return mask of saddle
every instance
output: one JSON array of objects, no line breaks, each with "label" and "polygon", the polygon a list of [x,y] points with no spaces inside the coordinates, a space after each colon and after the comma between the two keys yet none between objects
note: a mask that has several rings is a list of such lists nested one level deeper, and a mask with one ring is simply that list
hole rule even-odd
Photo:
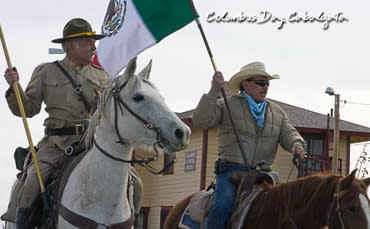
[{"label": "saddle", "polygon": [[[262,189],[261,184],[265,182],[269,184],[274,185],[279,183],[278,174],[272,171],[268,172],[262,171],[258,171],[253,183],[250,183],[250,174],[243,172],[236,172],[232,174],[230,178],[234,184],[238,187],[236,198],[234,202],[233,213],[229,221],[227,228],[240,229],[246,218],[251,205]],[[202,190],[194,194],[182,215],[178,226],[181,229],[198,229],[203,228],[208,212],[212,205],[214,197],[214,191],[212,185],[206,190]]]},{"label": "saddle", "polygon": [[[52,178],[47,181],[45,186],[51,206],[51,210],[47,212],[43,211],[42,201],[40,195],[32,204],[31,211],[26,224],[26,228],[34,228],[39,225],[50,225],[46,228],[54,228],[49,226],[54,223],[54,219],[52,219],[57,217],[56,211],[56,207],[55,203],[60,200],[61,194],[69,177],[71,173],[75,167],[87,153],[87,151],[83,151],[83,152],[69,156],[65,163],[59,168],[56,171]],[[24,178],[26,172],[22,171],[17,174],[17,181],[13,186],[11,195],[11,199],[8,206],[8,211],[1,216],[1,220],[10,222],[15,223],[16,211],[18,203],[20,196],[23,191],[23,186],[22,181]],[[23,160],[28,161],[27,157],[23,158],[19,156],[17,159],[22,161],[22,163],[15,161],[19,166],[17,166],[18,169],[22,169],[19,164],[23,164]],[[23,154],[20,148],[17,148],[18,151],[17,155]],[[27,150],[27,148],[23,148],[23,151]],[[25,164],[26,167],[30,161]]]}]

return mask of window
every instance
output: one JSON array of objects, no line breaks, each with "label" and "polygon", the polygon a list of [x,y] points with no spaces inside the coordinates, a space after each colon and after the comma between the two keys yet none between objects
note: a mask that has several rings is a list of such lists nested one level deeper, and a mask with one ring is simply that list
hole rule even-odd
[{"label": "window", "polygon": [[141,207],[140,212],[138,215],[136,215],[135,223],[134,228],[137,229],[148,229],[148,219],[149,207]]},{"label": "window", "polygon": [[322,135],[302,135],[306,143],[307,158],[304,162],[304,175],[308,175],[313,174],[317,172],[323,171],[323,167],[324,145],[324,136]]},{"label": "window", "polygon": [[193,150],[191,151],[185,152],[184,169],[185,172],[189,172],[194,171],[196,170],[196,166],[197,150]]},{"label": "window", "polygon": [[303,135],[303,137],[306,142],[306,149],[309,156],[323,157],[324,147],[324,137],[319,135]]},{"label": "window", "polygon": [[160,229],[163,229],[164,227],[164,223],[168,214],[172,208],[172,206],[162,206],[161,208],[160,223]]},{"label": "window", "polygon": [[165,175],[170,175],[174,174],[174,167],[175,153],[173,153],[174,156],[172,157],[166,153],[164,153],[164,158],[163,167],[164,169],[162,174]]}]

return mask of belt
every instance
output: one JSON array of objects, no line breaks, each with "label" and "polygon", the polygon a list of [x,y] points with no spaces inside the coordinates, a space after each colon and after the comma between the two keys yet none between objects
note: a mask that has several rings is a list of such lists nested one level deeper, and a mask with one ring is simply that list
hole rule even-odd
[{"label": "belt", "polygon": [[49,136],[56,136],[75,135],[82,135],[85,131],[87,129],[87,125],[83,124],[76,124],[76,125],[71,127],[57,128],[50,128],[46,127],[45,130],[45,134]]}]

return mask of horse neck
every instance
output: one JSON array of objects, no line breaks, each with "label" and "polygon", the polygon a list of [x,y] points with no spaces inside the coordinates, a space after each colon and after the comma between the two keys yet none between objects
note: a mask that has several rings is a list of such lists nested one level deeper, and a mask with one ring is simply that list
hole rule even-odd
[{"label": "horse neck", "polygon": [[308,177],[299,180],[290,184],[286,184],[290,192],[289,196],[284,197],[289,200],[287,211],[288,216],[292,218],[296,223],[298,225],[304,225],[308,228],[318,228],[326,225],[327,221],[327,215],[332,201],[333,195],[335,191],[335,184],[328,184],[325,177],[318,176],[310,178]]},{"label": "horse neck", "polygon": [[[63,205],[78,213],[92,216],[101,222],[115,222],[125,220],[130,216],[131,212],[129,201],[127,197],[127,190],[129,171],[129,164],[113,160],[105,155],[94,145],[74,170],[66,186],[64,193],[69,193],[62,200]],[[106,128],[100,126],[96,131],[96,135],[95,140],[104,151],[116,157],[127,160],[131,159],[132,150],[132,146],[127,144],[123,145],[116,142],[118,137],[109,133]],[[109,132],[115,132],[111,130]]]},{"label": "horse neck", "polygon": [[[321,190],[322,184],[319,179],[313,182],[308,182],[301,180],[291,182],[272,187],[266,187],[260,195],[259,194],[253,204],[255,206],[248,215],[252,218],[256,218],[259,224],[264,222],[266,227],[270,227],[272,225],[286,225],[293,226],[289,218],[300,228],[302,227],[307,228],[319,228],[326,224],[328,210],[330,206],[332,196],[325,195]],[[264,205],[269,207],[259,207]],[[265,217],[269,216],[268,221]]]}]

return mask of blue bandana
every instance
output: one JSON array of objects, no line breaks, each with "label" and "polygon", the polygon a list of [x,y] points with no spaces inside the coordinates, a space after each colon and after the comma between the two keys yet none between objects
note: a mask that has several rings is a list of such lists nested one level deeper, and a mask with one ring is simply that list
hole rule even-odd
[{"label": "blue bandana", "polygon": [[255,119],[257,125],[261,127],[264,127],[265,114],[267,101],[265,99],[264,101],[260,103],[256,103],[244,90],[242,93],[245,98],[248,102],[250,107],[250,110],[252,114]]}]

